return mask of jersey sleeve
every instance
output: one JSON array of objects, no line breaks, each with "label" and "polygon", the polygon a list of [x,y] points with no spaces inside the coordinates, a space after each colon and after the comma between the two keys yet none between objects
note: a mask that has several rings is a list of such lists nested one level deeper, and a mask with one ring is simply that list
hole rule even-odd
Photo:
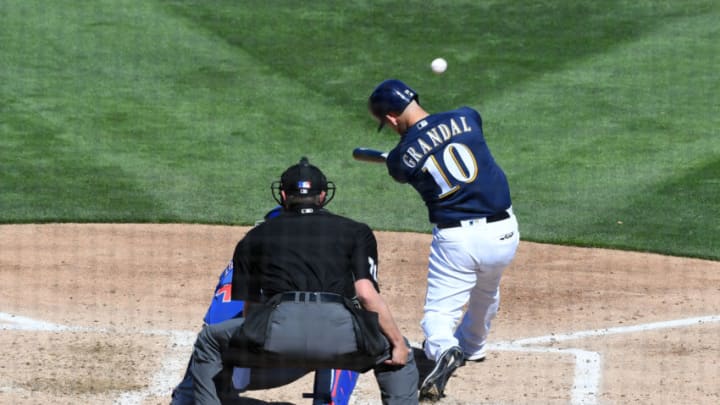
[{"label": "jersey sleeve", "polygon": [[407,183],[409,180],[406,173],[402,163],[402,158],[400,150],[397,147],[389,152],[388,156],[386,160],[386,166],[388,170],[389,175],[396,181],[400,183]]},{"label": "jersey sleeve", "polygon": [[378,266],[378,260],[377,241],[371,229],[366,224],[361,224],[356,232],[356,239],[355,248],[352,256],[353,272],[356,280],[365,279],[371,280],[376,290],[380,291],[377,280]]},{"label": "jersey sleeve", "polygon": [[478,111],[473,108],[467,106],[462,109],[468,111],[469,111],[469,115],[480,124],[481,128],[482,126],[482,119]]}]

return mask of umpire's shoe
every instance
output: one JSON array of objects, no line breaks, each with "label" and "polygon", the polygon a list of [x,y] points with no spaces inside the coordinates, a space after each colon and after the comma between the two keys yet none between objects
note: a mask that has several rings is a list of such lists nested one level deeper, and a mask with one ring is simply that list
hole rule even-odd
[{"label": "umpire's shoe", "polygon": [[462,350],[459,346],[454,346],[444,352],[436,363],[432,371],[427,376],[420,387],[419,400],[425,400],[436,401],[444,396],[444,390],[448,380],[453,372],[458,368],[464,364],[464,354]]}]

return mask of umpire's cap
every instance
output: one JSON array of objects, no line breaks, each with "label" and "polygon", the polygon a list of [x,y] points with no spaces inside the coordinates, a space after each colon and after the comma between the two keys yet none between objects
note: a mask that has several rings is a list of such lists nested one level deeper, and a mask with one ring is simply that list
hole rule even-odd
[{"label": "umpire's cap", "polygon": [[328,191],[328,182],[325,176],[321,170],[315,166],[311,165],[306,157],[302,157],[299,163],[290,167],[282,174],[280,182],[280,187],[286,194],[297,195],[316,195],[323,191]]},{"label": "umpire's cap", "polygon": [[284,205],[284,201],[280,195],[280,191],[284,191],[286,195],[309,196],[319,195],[323,191],[327,193],[325,199],[320,204],[320,206],[326,206],[334,197],[336,188],[333,182],[327,180],[325,176],[321,170],[315,166],[311,165],[306,157],[302,157],[298,164],[292,166],[285,170],[281,176],[280,181],[273,182],[271,185],[271,190],[273,197],[280,205]]},{"label": "umpire's cap", "polygon": [[410,103],[414,100],[419,102],[419,97],[418,93],[401,81],[396,79],[389,79],[380,83],[374,90],[370,96],[368,102],[369,109],[374,116],[380,121],[378,132],[382,129],[385,124],[385,115],[391,112],[401,114]]}]

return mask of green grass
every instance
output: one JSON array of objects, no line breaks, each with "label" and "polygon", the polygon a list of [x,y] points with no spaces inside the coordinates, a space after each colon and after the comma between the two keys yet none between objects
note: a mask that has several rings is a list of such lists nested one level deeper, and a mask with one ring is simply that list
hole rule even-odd
[{"label": "green grass", "polygon": [[[389,76],[403,79],[420,92],[422,104],[432,112],[469,104],[483,114],[488,142],[508,174],[524,240],[658,252],[720,260],[720,220],[720,164],[719,117],[720,5],[715,1],[410,1],[398,10],[395,2],[212,1],[69,1],[8,0],[0,3],[0,171],[0,223],[35,222],[185,222],[251,224],[273,205],[269,187],[284,168],[306,155],[339,186],[332,210],[366,221],[376,229],[429,231],[424,206],[410,187],[393,183],[382,166],[351,161],[350,152],[356,145],[390,149],[398,139],[389,129],[377,135],[364,103],[373,86]],[[428,63],[439,55],[450,61],[446,74],[432,75]]]}]

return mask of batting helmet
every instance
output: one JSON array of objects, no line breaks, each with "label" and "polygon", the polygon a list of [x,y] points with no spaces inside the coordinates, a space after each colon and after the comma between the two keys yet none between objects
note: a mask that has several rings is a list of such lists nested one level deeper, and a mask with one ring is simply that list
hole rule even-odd
[{"label": "batting helmet", "polygon": [[311,165],[306,157],[301,157],[299,163],[288,168],[281,176],[280,181],[276,181],[271,184],[271,190],[274,198],[279,204],[283,204],[280,191],[284,191],[286,195],[312,196],[317,195],[324,191],[328,195],[322,205],[326,205],[334,198],[335,190],[335,186],[333,182],[327,180],[325,176],[321,170],[315,166]]},{"label": "batting helmet", "polygon": [[388,79],[379,84],[374,90],[370,96],[368,102],[369,108],[371,112],[380,122],[378,129],[379,132],[385,124],[385,116],[391,112],[401,114],[412,101],[419,101],[419,95],[402,81],[395,79]]}]

